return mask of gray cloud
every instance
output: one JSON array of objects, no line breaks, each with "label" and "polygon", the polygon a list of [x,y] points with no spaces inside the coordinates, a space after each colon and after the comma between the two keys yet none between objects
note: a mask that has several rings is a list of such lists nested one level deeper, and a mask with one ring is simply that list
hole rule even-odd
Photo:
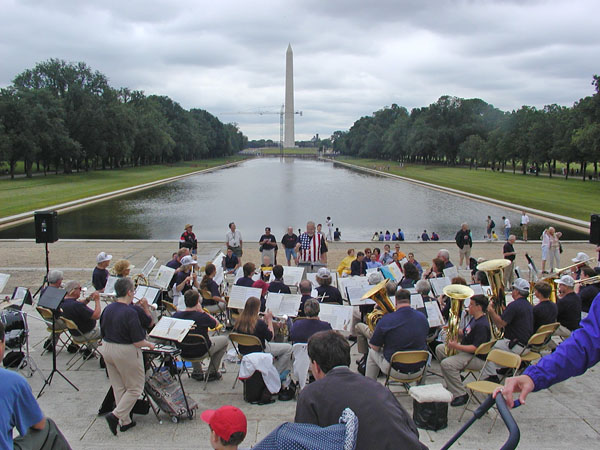
[{"label": "gray cloud", "polygon": [[204,108],[228,122],[236,122],[250,138],[279,138],[279,118],[277,114],[230,114],[238,112],[279,111],[284,95],[285,51],[289,42],[294,48],[295,106],[305,114],[296,118],[297,139],[308,139],[317,132],[326,137],[336,130],[349,128],[356,119],[393,103],[411,108],[429,105],[442,95],[477,97],[508,111],[526,104],[538,107],[552,103],[568,105],[593,92],[590,83],[600,56],[600,39],[597,35],[596,5],[592,0],[560,1],[382,0],[367,3],[362,0],[285,2],[268,0],[214,2],[141,0],[90,2],[71,0],[4,1],[0,24],[0,86],[8,86],[15,75],[50,57],[84,62],[107,75],[113,85],[143,90],[148,94],[167,95],[186,108]]}]

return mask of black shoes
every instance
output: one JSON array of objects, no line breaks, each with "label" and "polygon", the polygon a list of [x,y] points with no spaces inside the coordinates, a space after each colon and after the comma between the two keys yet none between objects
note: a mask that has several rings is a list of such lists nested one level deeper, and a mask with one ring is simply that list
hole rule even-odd
[{"label": "black shoes", "polygon": [[199,381],[204,381],[206,380],[206,376],[208,376],[208,378],[207,382],[217,381],[221,379],[222,375],[218,372],[212,372],[207,375],[204,373],[192,373],[191,377],[196,380]]},{"label": "black shoes", "polygon": [[490,381],[488,382],[498,383],[500,382],[499,377],[495,375],[492,375],[484,379],[484,381]]},{"label": "black shoes", "polygon": [[136,422],[134,421],[133,421],[126,425],[120,426],[120,431],[123,432],[124,432],[136,426]]},{"label": "black shoes", "polygon": [[116,437],[117,433],[117,428],[119,424],[119,420],[112,412],[107,414],[106,414],[105,418],[108,424],[110,430]]},{"label": "black shoes", "polygon": [[465,395],[455,397],[452,401],[451,404],[451,406],[456,407],[464,405],[467,403],[469,397],[468,394],[463,394]]}]

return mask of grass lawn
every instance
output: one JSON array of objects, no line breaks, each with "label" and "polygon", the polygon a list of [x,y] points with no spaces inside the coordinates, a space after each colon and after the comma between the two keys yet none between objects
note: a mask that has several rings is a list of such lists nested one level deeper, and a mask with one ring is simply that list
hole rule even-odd
[{"label": "grass lawn", "polygon": [[344,157],[340,161],[376,169],[398,175],[513,203],[582,220],[589,221],[591,213],[600,213],[600,182],[583,181],[579,178],[566,180],[562,177],[553,177],[528,175],[494,172],[490,170],[446,167],[418,165],[407,165],[400,167],[397,162],[369,159],[350,158]]},{"label": "grass lawn", "polygon": [[240,155],[234,155],[224,158],[212,159],[179,163],[171,165],[158,165],[112,170],[101,170],[76,173],[70,175],[58,174],[60,175],[35,176],[31,178],[4,179],[0,180],[0,217],[4,217],[79,199],[109,192],[174,176],[180,175],[243,159]]},{"label": "grass lawn", "polygon": [[[316,155],[319,150],[315,147],[311,148],[284,148],[283,151],[284,155]],[[279,155],[281,151],[277,148],[262,148],[260,149],[255,149],[259,152],[264,155]]]}]

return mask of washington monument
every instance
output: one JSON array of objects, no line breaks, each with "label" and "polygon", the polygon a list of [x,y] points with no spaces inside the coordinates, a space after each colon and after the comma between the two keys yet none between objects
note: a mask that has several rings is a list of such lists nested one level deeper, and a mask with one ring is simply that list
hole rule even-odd
[{"label": "washington monument", "polygon": [[284,113],[285,117],[284,138],[284,148],[290,148],[295,147],[294,118],[294,94],[293,71],[293,54],[291,44],[289,44],[286,53],[286,74],[285,97],[285,108]]}]

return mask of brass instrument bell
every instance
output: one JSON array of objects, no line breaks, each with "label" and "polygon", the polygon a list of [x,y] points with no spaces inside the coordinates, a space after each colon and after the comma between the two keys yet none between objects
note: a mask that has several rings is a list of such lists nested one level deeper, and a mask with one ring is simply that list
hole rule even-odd
[{"label": "brass instrument bell", "polygon": [[443,294],[451,299],[451,304],[449,316],[445,350],[447,356],[452,356],[456,354],[456,350],[448,347],[448,342],[458,339],[460,317],[464,299],[469,298],[474,295],[474,291],[470,287],[458,284],[451,284],[443,288]]}]

